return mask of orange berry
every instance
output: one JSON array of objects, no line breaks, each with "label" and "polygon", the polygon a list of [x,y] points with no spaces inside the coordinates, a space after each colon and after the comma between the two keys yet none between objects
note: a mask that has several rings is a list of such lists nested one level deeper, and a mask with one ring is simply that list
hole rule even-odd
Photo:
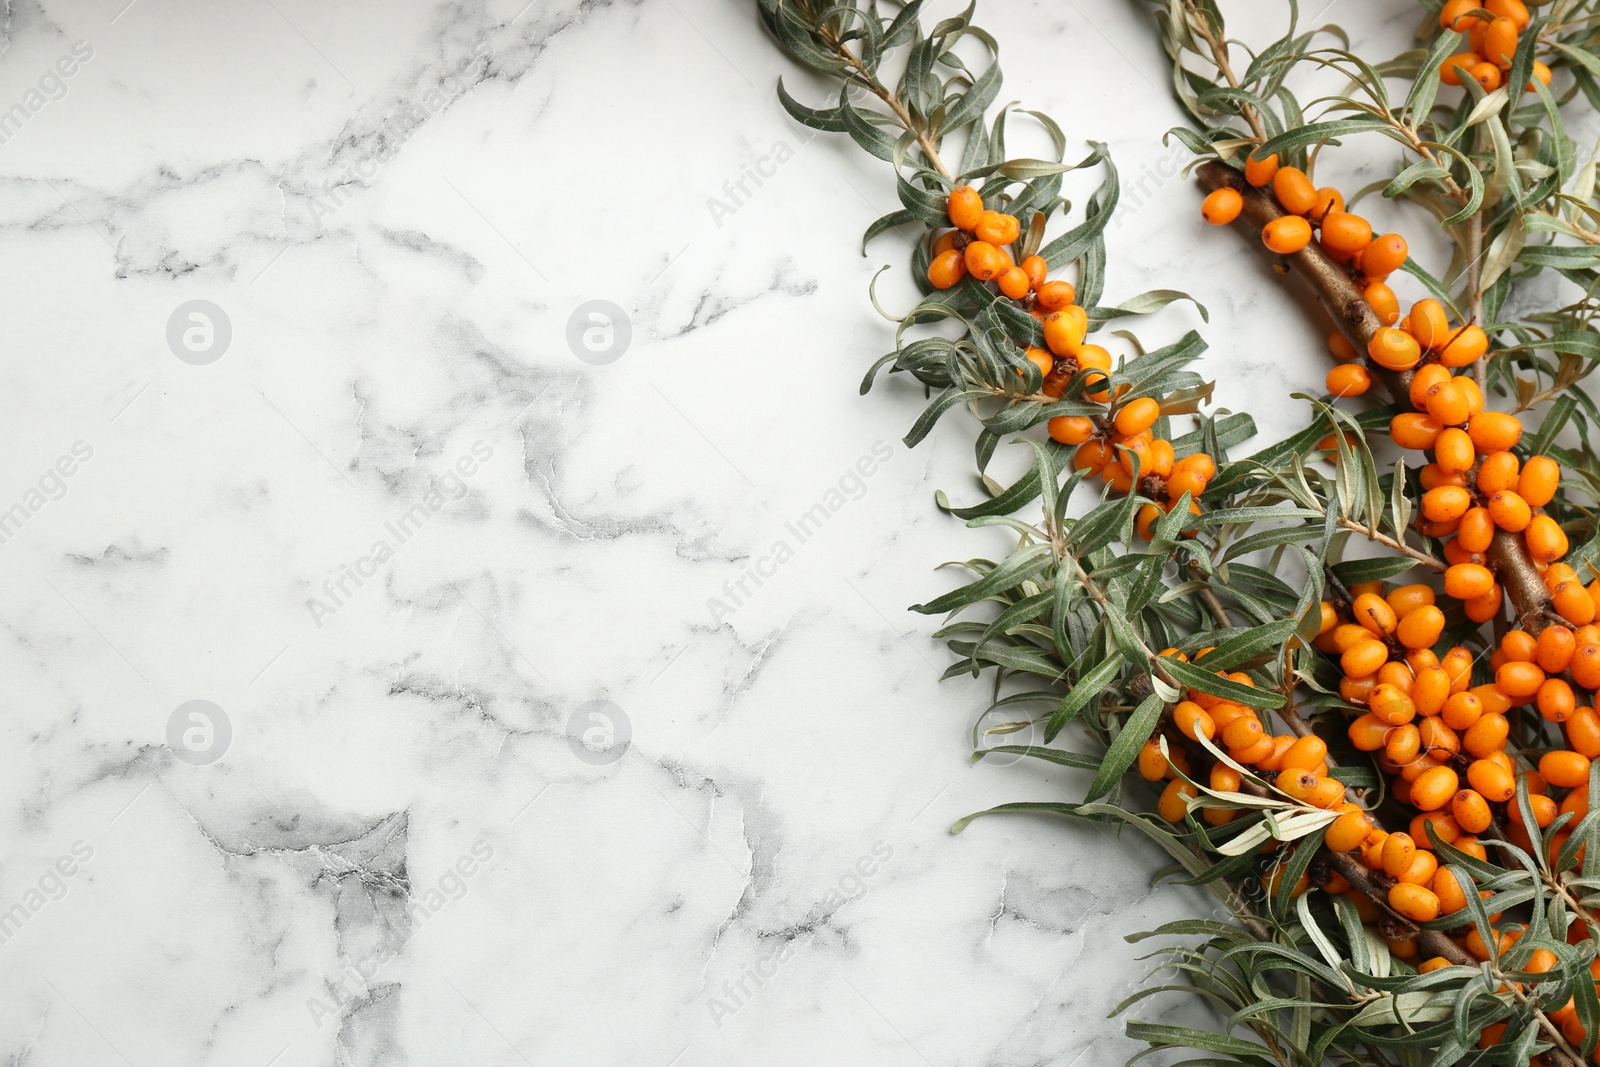
[{"label": "orange berry", "polygon": [[1531,14],[1526,4],[1521,0],[1486,0],[1483,6],[1497,16],[1511,19],[1515,27],[1519,32],[1527,26],[1531,20]]},{"label": "orange berry", "polygon": [[1477,481],[1477,488],[1484,494],[1491,495],[1504,490],[1515,490],[1519,482],[1520,462],[1514,454],[1508,451],[1501,450],[1492,452],[1485,456],[1480,466]]},{"label": "orange berry", "polygon": [[1496,583],[1485,593],[1478,597],[1471,598],[1463,602],[1464,612],[1471,621],[1482,624],[1497,617],[1503,605],[1504,595],[1502,588]]},{"label": "orange berry", "polygon": [[1487,712],[1462,735],[1462,748],[1470,754],[1481,759],[1505,746],[1509,730],[1508,722],[1504,715],[1493,712]]},{"label": "orange berry", "polygon": [[1458,600],[1465,600],[1484,595],[1495,585],[1493,574],[1485,567],[1475,564],[1459,564],[1447,569],[1444,576],[1444,586],[1446,593]]},{"label": "orange berry", "polygon": [[1417,852],[1414,841],[1407,833],[1398,832],[1388,835],[1383,844],[1381,853],[1383,870],[1392,877],[1399,878],[1408,870]]},{"label": "orange berry", "polygon": [[1379,720],[1393,726],[1399,726],[1411,722],[1416,716],[1415,704],[1404,690],[1392,683],[1379,681],[1368,695],[1368,704],[1372,715]]},{"label": "orange berry", "polygon": [[1325,382],[1325,389],[1334,397],[1353,397],[1363,395],[1369,391],[1373,383],[1372,377],[1365,367],[1357,363],[1347,363],[1336,366],[1328,372]]},{"label": "orange berry", "polygon": [[1473,52],[1463,52],[1449,57],[1443,61],[1439,70],[1441,81],[1448,85],[1456,86],[1460,85],[1463,76],[1471,77],[1469,69],[1481,62],[1482,58]]},{"label": "orange berry", "polygon": [[1408,253],[1407,243],[1401,235],[1392,233],[1374,238],[1362,251],[1359,260],[1359,269],[1371,279],[1381,280],[1401,267],[1406,260]]},{"label": "orange berry", "polygon": [[1485,798],[1477,791],[1469,788],[1459,790],[1451,800],[1451,811],[1460,827],[1470,833],[1476,834],[1487,830],[1492,822],[1492,812]]},{"label": "orange berry", "polygon": [[1418,671],[1413,687],[1411,695],[1416,710],[1421,715],[1430,717],[1441,713],[1450,697],[1449,689],[1450,683],[1448,674],[1439,667],[1425,667]]},{"label": "orange berry", "polygon": [[1585,706],[1576,709],[1570,719],[1563,725],[1568,744],[1573,749],[1592,759],[1600,758],[1600,716],[1593,708]]},{"label": "orange berry", "polygon": [[1371,225],[1362,217],[1341,211],[1331,211],[1323,218],[1321,229],[1321,243],[1330,251],[1351,254],[1359,252],[1372,241]]},{"label": "orange berry", "polygon": [[1468,76],[1476,80],[1485,91],[1491,92],[1500,86],[1502,80],[1501,69],[1492,63],[1484,61],[1472,65],[1467,71]]},{"label": "orange berry", "polygon": [[1569,666],[1574,679],[1581,687],[1592,690],[1600,687],[1600,644],[1588,644],[1579,646],[1573,654]]},{"label": "orange berry", "polygon": [[1515,780],[1512,772],[1496,763],[1480,758],[1469,764],[1467,770],[1467,777],[1472,789],[1488,801],[1497,802],[1504,802],[1515,795]]},{"label": "orange berry", "polygon": [[1097,472],[1116,462],[1116,456],[1110,444],[1103,439],[1092,439],[1079,446],[1074,454],[1073,469]]},{"label": "orange berry", "polygon": [[1328,335],[1327,344],[1331,355],[1340,362],[1348,362],[1357,361],[1362,358],[1341,331],[1335,330]]},{"label": "orange berry", "polygon": [[1416,609],[1400,620],[1397,632],[1398,638],[1403,646],[1409,649],[1432,648],[1439,638],[1445,625],[1445,616],[1439,608],[1430,605]]},{"label": "orange berry", "polygon": [[[1030,345],[1025,351],[1025,357],[1038,368],[1041,375],[1047,378],[1054,372],[1054,357],[1047,351]],[[1023,374],[1019,368],[1018,375]]]},{"label": "orange berry", "polygon": [[1532,518],[1531,511],[1525,501],[1516,493],[1510,490],[1501,490],[1492,494],[1487,503],[1487,509],[1496,526],[1514,532],[1519,532],[1527,528]]},{"label": "orange berry", "polygon": [[1468,424],[1468,432],[1480,452],[1486,453],[1509,450],[1520,440],[1523,425],[1515,416],[1501,412],[1484,411],[1473,415]]},{"label": "orange berry", "polygon": [[1432,522],[1448,522],[1459,519],[1465,514],[1472,502],[1471,494],[1464,488],[1446,485],[1424,493],[1421,499],[1421,513]]},{"label": "orange berry", "polygon": [[1009,245],[1020,237],[1020,222],[1015,216],[992,210],[985,210],[982,214],[975,229],[975,236],[981,241],[997,246]]},{"label": "orange berry", "polygon": [[1474,325],[1467,325],[1457,329],[1443,345],[1439,356],[1440,362],[1444,367],[1457,368],[1468,366],[1486,353],[1488,346],[1487,336],[1482,329]]},{"label": "orange berry", "polygon": [[989,281],[996,277],[1007,265],[1005,258],[995,245],[978,239],[968,244],[965,251],[965,265],[968,272],[981,281]]},{"label": "orange berry", "polygon": [[[1537,794],[1529,794],[1529,807],[1535,822],[1541,829],[1547,827],[1556,817],[1558,807],[1555,801],[1548,796]],[[1520,804],[1513,803],[1507,805],[1507,814],[1512,824],[1519,825],[1523,823]]]},{"label": "orange berry", "polygon": [[[1108,379],[1112,364],[1110,353],[1101,346],[1084,343],[1075,357],[1081,372],[1104,372],[1100,373],[1087,373],[1086,381],[1102,383],[1099,389],[1086,389],[1084,395],[1086,399],[1108,403],[1111,399],[1110,391],[1103,383]],[[1060,313],[1069,316],[1077,325],[1078,331],[1087,331],[1087,316],[1081,307],[1073,306]],[[1047,341],[1049,337],[1048,327],[1050,316],[1046,316]],[[1070,340],[1070,334],[1063,334],[1064,341]]]},{"label": "orange berry", "polygon": [[1037,287],[1036,304],[1047,313],[1062,310],[1074,304],[1076,293],[1072,283],[1060,280],[1054,280]]},{"label": "orange berry", "polygon": [[1427,412],[1444,426],[1454,428],[1466,424],[1473,413],[1463,392],[1452,382],[1442,382],[1431,387],[1425,397],[1423,406]]},{"label": "orange berry", "polygon": [[1297,215],[1285,215],[1271,221],[1264,226],[1262,232],[1263,243],[1272,251],[1279,254],[1291,254],[1299,251],[1309,244],[1312,234],[1311,226],[1305,219]]},{"label": "orange berry", "polygon": [[1442,306],[1436,299],[1429,298],[1416,302],[1412,307],[1408,317],[1411,324],[1411,331],[1423,348],[1434,349],[1443,346],[1449,339],[1448,319]]},{"label": "orange berry", "polygon": [[1113,420],[1114,427],[1119,433],[1130,436],[1141,433],[1154,425],[1160,415],[1160,404],[1152,398],[1145,397],[1131,401],[1119,409]]},{"label": "orange berry", "polygon": [[1374,593],[1363,593],[1355,598],[1352,608],[1353,616],[1357,624],[1375,636],[1382,637],[1394,632],[1398,619],[1395,611],[1384,598]]},{"label": "orange berry", "polygon": [[1275,153],[1264,159],[1257,159],[1252,156],[1246,159],[1244,173],[1246,180],[1253,186],[1260,188],[1271,182],[1278,169],[1279,163],[1279,156]]},{"label": "orange berry", "polygon": [[1465,31],[1478,19],[1471,14],[1481,5],[1475,0],[1448,0],[1440,13],[1440,23],[1443,28]]},{"label": "orange berry", "polygon": [[1444,703],[1440,716],[1443,721],[1454,730],[1466,730],[1476,723],[1485,711],[1482,700],[1474,693],[1467,691],[1450,695]]},{"label": "orange berry", "polygon": [[1316,189],[1302,170],[1291,166],[1282,166],[1274,174],[1272,180],[1272,189],[1280,205],[1289,213],[1302,216],[1310,214],[1316,203]]},{"label": "orange berry", "polygon": [[1516,24],[1510,18],[1497,18],[1490,24],[1484,35],[1482,53],[1486,60],[1503,69],[1509,68],[1516,50],[1518,34]]},{"label": "orange berry", "polygon": [[1558,787],[1572,789],[1588,784],[1591,759],[1575,751],[1565,750],[1553,750],[1542,755],[1539,762],[1539,774],[1550,784]]},{"label": "orange berry", "polygon": [[1518,703],[1524,703],[1535,695],[1546,678],[1545,672],[1535,663],[1524,661],[1509,661],[1500,665],[1495,672],[1495,687]]},{"label": "orange berry", "polygon": [[1533,75],[1525,88],[1524,92],[1536,92],[1535,81],[1547,86],[1551,83],[1552,74],[1551,70],[1543,61],[1535,60],[1533,64]]},{"label": "orange berry", "polygon": [[[1350,723],[1347,729],[1347,734],[1353,746],[1360,751],[1373,752],[1383,748],[1388,734],[1392,727],[1370,713],[1359,716]],[[1596,743],[1600,745],[1600,720],[1596,720]]]},{"label": "orange berry", "polygon": [[981,219],[985,210],[981,196],[976,189],[969,186],[960,186],[951,191],[947,203],[947,213],[951,223],[960,229],[969,231],[975,228]]},{"label": "orange berry", "polygon": [[1168,776],[1170,765],[1166,757],[1161,751],[1159,743],[1153,738],[1141,747],[1136,764],[1137,770],[1141,777],[1150,782],[1159,781]]},{"label": "orange berry", "polygon": [[1211,192],[1204,200],[1202,206],[1202,215],[1205,221],[1213,225],[1226,225],[1236,220],[1242,210],[1243,202],[1241,194],[1234,189],[1224,187]]},{"label": "orange berry", "polygon": [[1440,902],[1436,894],[1430,889],[1423,886],[1406,882],[1399,882],[1390,888],[1388,895],[1389,905],[1395,912],[1415,922],[1429,922],[1438,917],[1440,913]]},{"label": "orange berry", "polygon": [[1215,736],[1215,724],[1207,712],[1196,703],[1189,701],[1181,701],[1174,707],[1174,721],[1180,731],[1191,740],[1199,740],[1202,736],[1209,740]]},{"label": "orange berry", "polygon": [[1329,849],[1336,853],[1350,852],[1362,845],[1372,830],[1374,825],[1371,818],[1365,812],[1358,810],[1344,813],[1330,825],[1326,833],[1324,842]]},{"label": "orange berry", "polygon": [[[1424,492],[1444,486],[1466,487],[1466,472],[1449,470],[1439,463],[1435,462],[1426,464],[1418,471]],[[1436,454],[1438,449],[1438,441],[1435,445]]]},{"label": "orange berry", "polygon": [[1369,638],[1356,644],[1341,656],[1341,669],[1347,677],[1359,678],[1374,674],[1383,663],[1387,661],[1388,651],[1383,642]]},{"label": "orange berry", "polygon": [[1539,514],[1530,520],[1524,532],[1524,540],[1529,553],[1535,563],[1550,563],[1566,555],[1569,547],[1569,539],[1558,523],[1548,515]]},{"label": "orange berry", "polygon": [[1560,583],[1552,593],[1552,606],[1563,619],[1577,626],[1586,625],[1594,621],[1596,613],[1594,600],[1588,590],[1574,580]]},{"label": "orange berry", "polygon": [[1444,427],[1429,415],[1413,412],[1405,412],[1395,416],[1391,421],[1390,434],[1396,445],[1404,449],[1423,450],[1432,448]]},{"label": "orange berry", "polygon": [[1567,627],[1559,625],[1550,625],[1539,636],[1536,643],[1535,661],[1548,673],[1558,673],[1566,669],[1571,662],[1576,651],[1576,640],[1572,630]]},{"label": "orange berry", "polygon": [[1047,432],[1052,439],[1067,445],[1080,445],[1090,440],[1095,432],[1094,424],[1089,418],[1081,416],[1058,416],[1050,419],[1047,424]]},{"label": "orange berry", "polygon": [[1320,738],[1313,734],[1291,740],[1279,760],[1282,769],[1308,769],[1315,770],[1326,762],[1327,744]]},{"label": "orange berry", "polygon": [[1428,393],[1434,386],[1452,382],[1452,376],[1449,370],[1436,364],[1429,364],[1418,368],[1414,373],[1408,392],[1412,407],[1420,411],[1426,410]]},{"label": "orange berry", "polygon": [[1363,297],[1382,323],[1387,326],[1391,326],[1400,320],[1399,303],[1392,289],[1383,282],[1372,281],[1363,289]]},{"label": "orange berry", "polygon": [[1024,258],[1019,265],[1028,277],[1031,288],[1036,290],[1045,283],[1048,269],[1047,261],[1042,257],[1035,254]]},{"label": "orange berry", "polygon": [[1543,455],[1530,458],[1524,466],[1517,485],[1518,494],[1532,507],[1543,507],[1553,499],[1559,486],[1560,476],[1560,467],[1554,459]]},{"label": "orange berry", "polygon": [[[1052,352],[1059,356],[1077,356],[1084,346],[1085,330],[1085,321],[1072,313],[1072,308],[1049,313],[1044,319],[1043,328],[1046,343]],[[968,249],[969,253],[979,243],[975,242]],[[1083,361],[1079,359],[1080,367]]]},{"label": "orange berry", "polygon": [[1313,206],[1307,214],[1311,219],[1320,223],[1330,214],[1343,211],[1345,203],[1341,193],[1334,187],[1323,187],[1316,190]]},{"label": "orange berry", "polygon": [[[1441,759],[1459,752],[1462,744],[1460,737],[1441,717],[1425,718],[1418,727],[1424,755]],[[1408,781],[1413,780],[1432,765],[1415,765],[1403,769],[1402,774]]]},{"label": "orange berry", "polygon": [[1457,773],[1448,766],[1438,766],[1425,771],[1411,785],[1411,804],[1423,811],[1435,811],[1450,803],[1457,790],[1459,783]]},{"label": "orange berry", "polygon": [[1400,329],[1386,326],[1378,329],[1368,342],[1368,354],[1379,365],[1391,370],[1402,371],[1410,369],[1420,361],[1421,353],[1419,345],[1413,337]]},{"label": "orange berry", "polygon": [[1457,540],[1465,550],[1476,553],[1486,552],[1491,545],[1495,525],[1487,509],[1480,506],[1470,508],[1462,517],[1457,536]]},{"label": "orange berry", "polygon": [[1166,787],[1158,802],[1157,809],[1159,814],[1169,822],[1178,823],[1184,821],[1187,810],[1187,801],[1198,796],[1198,789],[1179,779],[1174,778]]},{"label": "orange berry", "polygon": [[928,281],[936,288],[941,290],[948,289],[959,283],[966,271],[963,253],[952,249],[938,254],[930,264],[928,272]]},{"label": "orange berry", "polygon": [[1012,266],[1003,270],[997,278],[997,285],[1001,293],[1011,299],[1020,300],[1028,296],[1031,286],[1026,273],[1020,267]]}]

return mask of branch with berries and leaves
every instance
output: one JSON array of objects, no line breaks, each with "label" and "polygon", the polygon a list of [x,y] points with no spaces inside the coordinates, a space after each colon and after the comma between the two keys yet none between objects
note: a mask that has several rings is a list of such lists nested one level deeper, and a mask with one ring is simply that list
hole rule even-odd
[{"label": "branch with berries and leaves", "polygon": [[[909,228],[921,300],[896,321],[895,348],[867,374],[911,377],[932,395],[906,440],[914,445],[957,408],[972,414],[981,499],[950,514],[1015,536],[1004,558],[967,561],[968,583],[916,608],[943,616],[955,673],[992,678],[994,703],[1037,743],[985,747],[1093,775],[1082,802],[1001,806],[1128,826],[1145,834],[1224,904],[1233,921],[1191,920],[1153,933],[1202,937],[1165,957],[1229,1021],[1218,1031],[1130,1022],[1127,1032],[1157,1048],[1197,1048],[1222,1063],[1450,1063],[1493,1047],[1492,1062],[1578,1064],[1595,1054],[1600,822],[1587,797],[1599,784],[1600,546],[1592,507],[1600,472],[1587,432],[1600,413],[1581,386],[1600,354],[1593,323],[1600,265],[1593,169],[1567,131],[1600,103],[1600,21],[1591,1],[1557,0],[1532,12],[1516,0],[1429,5],[1417,48],[1378,63],[1353,53],[1337,26],[1236,43],[1212,0],[1162,0],[1152,6],[1190,126],[1172,132],[1198,155],[1206,222],[1238,229],[1321,302],[1335,363],[1298,434],[1241,456],[1256,429],[1246,414],[1201,414],[1214,388],[1193,369],[1205,346],[1195,332],[1153,351],[1107,323],[1187,298],[1170,289],[1104,305],[1105,227],[1118,203],[1117,175],[1102,145],[1068,165],[1065,134],[1045,115],[993,107],[1000,85],[997,42],[963,14],[925,27],[921,5],[760,0],[761,14],[782,48],[826,81],[829,106],[811,107],[778,90],[794,119],[844,135],[892,166],[902,208],[873,223],[866,238]],[[1376,196],[1423,206],[1454,250],[1449,263],[1422,265],[1401,233],[1377,233],[1357,205]],[[1400,154],[1393,176],[1350,194],[1314,181],[1315,166],[1358,145]],[[1041,123],[1056,145],[1055,159],[1008,158],[1004,126],[1017,114]],[[1031,466],[1008,485],[985,473],[1002,437],[1031,448]],[[1106,177],[1079,217],[1060,195],[1064,173],[1095,165]],[[1342,93],[1301,103],[1299,85],[1331,70],[1349,82]]]}]

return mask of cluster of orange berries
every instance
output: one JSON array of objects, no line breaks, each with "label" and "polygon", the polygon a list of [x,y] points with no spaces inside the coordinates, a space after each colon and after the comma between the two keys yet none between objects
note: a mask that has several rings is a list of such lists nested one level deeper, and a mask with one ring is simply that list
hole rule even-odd
[{"label": "cluster of orange berries", "polygon": [[955,228],[935,237],[928,277],[934,287],[947,290],[969,275],[983,282],[994,282],[999,293],[1016,301],[1040,323],[1047,348],[1028,346],[1025,355],[1038,369],[1043,379],[1041,392],[1052,399],[1061,399],[1076,376],[1087,373],[1082,399],[1112,406],[1105,416],[1056,416],[1047,421],[1047,431],[1053,440],[1076,447],[1073,467],[1099,475],[1121,493],[1138,491],[1155,501],[1140,509],[1137,528],[1147,540],[1156,521],[1188,492],[1191,514],[1201,513],[1195,502],[1217,470],[1214,461],[1204,452],[1178,458],[1170,441],[1156,437],[1152,431],[1161,414],[1159,401],[1143,396],[1121,404],[1109,385],[1112,359],[1106,348],[1086,342],[1088,318],[1070,281],[1048,279],[1046,260],[1034,254],[1016,262],[1012,247],[1021,235],[1020,219],[985,207],[980,192],[966,185],[953,189],[947,200],[947,216]]},{"label": "cluster of orange berries", "polygon": [[[1463,603],[1469,619],[1482,624],[1496,617],[1504,596],[1489,567],[1487,554],[1498,530],[1519,535],[1528,557],[1550,584],[1553,610],[1578,627],[1594,621],[1600,584],[1586,588],[1569,567],[1555,567],[1569,549],[1569,538],[1558,522],[1540,510],[1554,499],[1562,477],[1558,462],[1541,454],[1522,461],[1512,450],[1521,439],[1522,424],[1513,414],[1483,410],[1482,393],[1470,377],[1452,376],[1440,365],[1428,365],[1415,374],[1410,389],[1412,404],[1421,410],[1399,414],[1391,422],[1390,435],[1401,448],[1431,451],[1433,459],[1419,470],[1423,493],[1417,524],[1419,533],[1442,540],[1446,563],[1444,590]],[[1565,575],[1560,581],[1551,583],[1552,575]]]},{"label": "cluster of orange berries", "polygon": [[[1428,297],[1413,304],[1408,314],[1401,318],[1396,294],[1385,283],[1368,281],[1362,294],[1383,325],[1372,334],[1365,354],[1378,366],[1398,372],[1410,371],[1426,361],[1427,367],[1458,369],[1470,366],[1487,352],[1490,341],[1480,326],[1465,323],[1452,327],[1441,303]],[[1329,335],[1328,348],[1338,364],[1326,377],[1327,392],[1340,397],[1361,396],[1371,388],[1373,379],[1357,351],[1337,329]],[[1483,405],[1481,390],[1475,396],[1465,395],[1461,399],[1481,412]],[[1459,392],[1472,389],[1459,380],[1454,385]],[[1457,399],[1447,392],[1440,402]],[[1446,412],[1454,413],[1457,409],[1451,406]]]},{"label": "cluster of orange berries", "polygon": [[[1076,289],[1070,281],[1048,279],[1048,262],[1036,254],[1016,262],[1013,247],[1022,234],[1019,218],[985,207],[980,193],[968,185],[955,188],[947,197],[947,215],[954,228],[934,237],[928,279],[935,288],[950,289],[969,274],[980,282],[993,282],[1001,294],[1020,303],[1028,313],[1040,322],[1047,349],[1029,346],[1025,354],[1043,376],[1042,393],[1059,400],[1080,370],[1096,372],[1085,381],[1088,387],[1108,378],[1112,365],[1110,353],[1103,347],[1085,342],[1089,326],[1086,310],[1076,303]],[[1084,398],[1103,403],[1112,400],[1109,388],[1085,388]]]},{"label": "cluster of orange berries", "polygon": [[[1286,214],[1267,223],[1261,232],[1264,245],[1277,254],[1293,254],[1308,246],[1315,235],[1322,250],[1369,283],[1383,281],[1406,261],[1409,246],[1401,235],[1392,233],[1374,236],[1371,225],[1361,216],[1344,211],[1345,199],[1335,187],[1317,188],[1303,171],[1293,166],[1280,166],[1277,153],[1261,159],[1247,157],[1244,169],[1245,181],[1257,188],[1269,187]],[[1212,225],[1225,225],[1235,221],[1243,208],[1243,196],[1233,188],[1220,188],[1208,195],[1202,205],[1202,216]]]},{"label": "cluster of orange berries", "polygon": [[[1520,0],[1450,0],[1441,10],[1440,21],[1442,28],[1467,33],[1469,50],[1450,56],[1439,69],[1442,82],[1451,85],[1461,85],[1463,77],[1473,79],[1487,92],[1501,87],[1512,64],[1520,35],[1532,19],[1527,5]],[[1532,75],[1546,86],[1551,82],[1551,70],[1544,62],[1535,60]],[[1484,9],[1492,15],[1487,20],[1477,13]],[[1524,91],[1535,92],[1531,79]]]},{"label": "cluster of orange berries", "polygon": [[1051,438],[1063,444],[1078,446],[1073,458],[1074,468],[1102,476],[1111,487],[1122,493],[1136,491],[1156,502],[1141,506],[1136,523],[1139,535],[1149,540],[1155,523],[1188,493],[1190,514],[1201,514],[1197,500],[1218,469],[1210,456],[1203,452],[1177,458],[1171,441],[1153,436],[1153,428],[1160,415],[1160,404],[1152,398],[1140,397],[1119,406],[1106,416],[1058,416],[1050,419],[1046,427]]},{"label": "cluster of orange berries", "polygon": [[[1395,799],[1418,810],[1406,833],[1386,834],[1365,811],[1345,813],[1327,829],[1325,844],[1336,853],[1360,850],[1363,864],[1396,880],[1387,892],[1392,909],[1422,923],[1461,910],[1461,887],[1428,856],[1430,824],[1437,838],[1481,859],[1486,855],[1478,836],[1498,825],[1508,840],[1527,849],[1531,844],[1516,797],[1518,778],[1526,782],[1533,819],[1542,830],[1565,812],[1580,820],[1587,813],[1590,762],[1600,756],[1600,713],[1578,702],[1578,691],[1600,687],[1600,626],[1551,624],[1536,637],[1520,629],[1506,633],[1490,660],[1494,681],[1471,685],[1473,656],[1459,645],[1439,657],[1433,652],[1445,620],[1427,585],[1405,585],[1384,594],[1379,582],[1352,588],[1354,621],[1340,620],[1332,605],[1324,603],[1316,648],[1339,657],[1342,699],[1369,709],[1349,723],[1348,736],[1355,749],[1375,754],[1378,767],[1391,778]],[[1507,750],[1512,710],[1531,705],[1546,721],[1561,724],[1569,747],[1543,752],[1535,769],[1519,769]],[[1545,574],[1552,585],[1576,581],[1570,567],[1555,563]],[[1568,835],[1558,832],[1549,843],[1552,858],[1562,849]],[[1481,959],[1487,953],[1468,936],[1462,945]]]},{"label": "cluster of orange berries", "polygon": [[[1172,710],[1169,730],[1193,742],[1203,738],[1216,741],[1234,762],[1276,775],[1276,786],[1292,798],[1315,807],[1334,809],[1346,802],[1345,786],[1329,775],[1326,744],[1319,736],[1269,733],[1258,710],[1190,687]],[[1169,779],[1158,804],[1158,813],[1172,822],[1182,822],[1189,803],[1199,792],[1177,776],[1171,761],[1192,779],[1187,752],[1176,736],[1168,746],[1172,761],[1162,754],[1159,742],[1153,738],[1142,749],[1137,762],[1140,775],[1151,782]],[[1219,792],[1238,792],[1242,778],[1237,770],[1219,759],[1208,770],[1208,787]],[[1201,811],[1209,824],[1223,826],[1239,814],[1237,809],[1206,805]],[[1219,676],[1253,688],[1251,676],[1242,672],[1219,672]],[[1167,649],[1160,654],[1187,662],[1189,657],[1176,649]],[[1198,659],[1211,649],[1201,649]]]}]

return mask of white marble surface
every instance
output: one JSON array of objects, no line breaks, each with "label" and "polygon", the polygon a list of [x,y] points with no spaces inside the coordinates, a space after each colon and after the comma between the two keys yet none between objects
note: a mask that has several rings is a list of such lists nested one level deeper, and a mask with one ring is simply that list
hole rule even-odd
[{"label": "white marble surface", "polygon": [[[865,297],[872,270],[905,259],[892,238],[858,255],[860,229],[895,202],[886,166],[782,116],[772,86],[808,86],[735,0],[430,2],[16,0],[5,5],[0,107],[24,104],[0,150],[0,260],[7,306],[0,489],[5,716],[0,733],[0,1056],[10,1065],[635,1064],[656,1067],[741,1063],[1031,1064],[1120,1062],[1133,1049],[1106,1011],[1140,981],[1119,936],[1193,910],[1194,897],[1146,884],[1160,858],[1139,842],[1038,819],[990,820],[952,838],[953,819],[1002,800],[1077,797],[1083,778],[1025,767],[968,766],[968,732],[985,687],[936,679],[947,658],[908,606],[949,586],[933,565],[995,547],[933,508],[934,488],[973,500],[968,427],[954,420],[913,453],[898,443],[921,401],[904,383],[858,398],[860,373],[892,340]],[[1110,299],[1158,285],[1190,288],[1210,306],[1219,402],[1237,408],[1321,381],[1315,330],[1229,235],[1199,234],[1194,189],[1162,176],[1111,231]],[[1003,96],[1054,112],[1077,139],[1108,139],[1127,175],[1173,173],[1158,134],[1179,120],[1142,9],[1040,2],[984,5],[1009,75]],[[591,366],[568,349],[568,318],[591,299],[626,310],[632,343],[615,363]],[[568,720],[595,699],[623,709],[633,742],[619,763],[584,762],[568,741]],[[174,356],[168,320],[197,299],[222,309],[232,339],[201,366]],[[194,699],[222,709],[212,747],[170,723]],[[773,173],[730,215],[709,202],[757,165]],[[1198,320],[1176,307],[1138,329],[1163,342]],[[711,605],[751,570],[767,576],[728,613]],[[830,518],[802,544],[786,525],[821,502]],[[1349,23],[1379,17],[1376,0],[1341,2]],[[1269,431],[1293,414],[1262,408]]]}]

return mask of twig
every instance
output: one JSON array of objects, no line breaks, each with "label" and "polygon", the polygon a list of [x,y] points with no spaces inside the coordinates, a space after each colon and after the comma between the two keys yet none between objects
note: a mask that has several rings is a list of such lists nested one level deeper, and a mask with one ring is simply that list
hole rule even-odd
[{"label": "twig", "polygon": [[914,132],[919,146],[930,165],[942,176],[948,179],[953,176],[940,157],[936,146],[896,94],[883,85],[846,44],[840,40],[832,28],[824,24],[818,26],[818,34],[831,49],[851,67],[862,84],[888,106],[905,129]]}]

